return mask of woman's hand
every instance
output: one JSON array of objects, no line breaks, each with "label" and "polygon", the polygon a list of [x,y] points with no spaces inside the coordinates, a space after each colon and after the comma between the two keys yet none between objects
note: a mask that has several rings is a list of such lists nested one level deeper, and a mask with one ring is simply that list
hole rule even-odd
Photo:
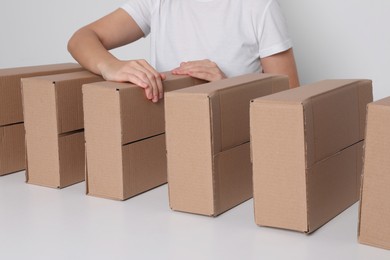
[{"label": "woman's hand", "polygon": [[165,75],[158,72],[145,60],[137,60],[123,61],[115,60],[107,64],[99,64],[98,67],[104,79],[107,80],[119,82],[130,82],[143,88],[144,88],[146,96],[150,101],[156,102],[163,97],[163,86],[162,81],[165,80]]},{"label": "woman's hand", "polygon": [[143,32],[132,17],[122,9],[117,10],[106,16],[76,31],[68,43],[68,50],[77,61],[85,68],[96,74],[102,75],[104,79],[119,82],[130,82],[139,86],[145,89],[146,97],[154,102],[163,97],[163,89],[162,82],[166,77],[160,74],[144,60],[139,60],[121,61],[112,55],[108,50],[134,42],[144,36]]},{"label": "woman's hand", "polygon": [[172,74],[181,75],[188,75],[197,78],[209,81],[215,81],[226,78],[225,74],[222,72],[216,63],[211,61],[207,59],[203,60],[191,61],[186,62],[182,62],[179,67],[172,70]]}]

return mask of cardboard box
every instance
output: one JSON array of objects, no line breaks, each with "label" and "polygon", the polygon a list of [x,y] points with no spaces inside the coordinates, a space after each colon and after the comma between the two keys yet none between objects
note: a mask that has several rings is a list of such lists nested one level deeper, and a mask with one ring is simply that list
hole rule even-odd
[{"label": "cardboard box", "polygon": [[43,75],[55,74],[68,71],[79,71],[83,69],[78,64],[66,63],[62,64],[36,66],[4,69],[0,69],[0,131],[4,134],[1,136],[0,149],[0,176],[26,169],[25,168],[25,154],[24,129],[22,135],[23,123],[23,116],[20,79],[23,77],[27,77]]},{"label": "cardboard box", "polygon": [[86,71],[77,72],[29,78],[22,78],[22,89],[26,136],[27,164],[26,177],[28,183],[57,188],[62,188],[85,180],[85,159],[84,132],[82,94],[82,85],[84,84],[104,80],[99,76]]},{"label": "cardboard box", "polygon": [[[165,127],[164,118],[164,102],[153,103],[145,98],[144,90],[134,84],[110,82],[100,82],[83,86],[84,113],[85,123],[87,166],[87,194],[95,196],[120,200],[124,200],[158,186],[166,182]],[[166,73],[167,78],[163,83],[165,91],[170,91],[206,82],[186,76],[176,76]]]},{"label": "cardboard box", "polygon": [[21,92],[21,78],[33,77],[36,76],[56,74],[75,71],[80,71],[84,69],[80,65],[72,63],[65,63],[63,64],[59,64],[36,66],[4,69],[0,69],[0,126],[3,126],[23,122],[23,114]]},{"label": "cardboard box", "polygon": [[249,131],[249,104],[251,99],[289,89],[288,77],[255,73],[227,79],[168,93],[165,100],[166,110],[166,131],[168,166],[168,178],[170,205],[173,210],[212,216],[216,216],[252,197],[252,174],[250,158]]},{"label": "cardboard box", "polygon": [[390,249],[390,124],[389,120],[390,116],[390,97],[377,101],[368,105],[366,132],[363,176],[360,209],[359,235],[359,242],[365,244],[383,248]]},{"label": "cardboard box", "polygon": [[358,200],[359,196],[362,161],[362,142],[364,138],[364,128],[367,103],[372,102],[372,83],[368,80],[326,80],[320,82],[254,100],[251,104],[251,140],[252,150],[255,221],[258,225],[294,230],[308,233],[312,232],[333,218]]}]

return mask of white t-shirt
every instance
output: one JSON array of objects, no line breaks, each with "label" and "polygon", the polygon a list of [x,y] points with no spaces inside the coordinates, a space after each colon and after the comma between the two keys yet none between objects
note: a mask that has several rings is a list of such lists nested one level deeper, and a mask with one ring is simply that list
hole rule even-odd
[{"label": "white t-shirt", "polygon": [[136,21],[145,35],[151,34],[151,65],[159,71],[168,71],[179,66],[180,62],[205,59],[209,59],[215,62],[228,77],[262,71],[260,59],[286,50],[292,47],[291,40],[287,32],[286,24],[279,5],[276,0],[130,0],[121,7]]}]

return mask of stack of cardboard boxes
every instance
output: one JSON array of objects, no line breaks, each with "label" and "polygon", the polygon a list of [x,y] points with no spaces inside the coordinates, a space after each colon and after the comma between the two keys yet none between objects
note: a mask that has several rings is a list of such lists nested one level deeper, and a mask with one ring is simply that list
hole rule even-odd
[{"label": "stack of cardboard boxes", "polygon": [[[166,162],[165,141],[164,102],[153,103],[145,98],[144,90],[133,84],[109,82],[100,82],[92,84],[86,84],[83,89],[87,164],[87,193],[91,195],[120,200],[126,199],[160,185],[166,183]],[[166,92],[199,84],[206,82],[186,76],[175,76],[166,72],[166,79],[163,83]]]},{"label": "stack of cardboard boxes", "polygon": [[25,169],[25,149],[23,116],[21,90],[21,78],[60,73],[83,70],[78,64],[67,63],[65,64],[47,65],[16,68],[4,69],[0,69],[0,175],[3,175],[18,171]]},{"label": "stack of cardboard boxes", "polygon": [[57,188],[62,188],[84,180],[85,176],[84,128],[82,96],[82,85],[84,84],[104,80],[99,76],[86,71],[77,72],[28,78],[22,79],[23,106],[25,119],[27,162],[27,167],[26,174],[28,183]]},{"label": "stack of cardboard boxes", "polygon": [[261,74],[256,73],[223,80],[168,93],[165,98],[166,110],[167,149],[168,159],[168,180],[170,205],[173,210],[182,211],[212,216],[218,215],[252,197],[252,169],[250,159],[249,130],[249,103],[251,99],[285,90],[289,88],[288,78],[284,76]]},{"label": "stack of cardboard boxes", "polygon": [[251,105],[251,135],[253,158],[253,164],[255,221],[259,225],[275,227],[310,233],[324,224],[358,200],[360,187],[366,104],[372,101],[372,90],[371,81],[365,80],[327,80],[254,100]]},{"label": "stack of cardboard boxes", "polygon": [[[144,97],[144,90],[132,84],[103,81],[101,77],[86,71],[75,63],[0,70],[0,176],[25,169],[25,154],[27,154],[27,182],[57,188],[61,188],[87,179],[87,194],[121,201],[166,183],[168,174],[170,207],[174,210],[216,216],[254,196],[255,220],[258,225],[289,229],[307,233],[314,231],[361,198],[359,233],[359,242],[390,249],[390,200],[388,200],[390,183],[390,123],[390,98],[369,104],[366,123],[366,105],[372,101],[372,83],[368,80],[326,80],[288,91],[288,78],[280,75],[251,74],[209,83],[186,76],[176,76],[166,73],[167,78],[164,82],[165,102],[152,103]],[[364,167],[364,178],[361,186],[361,174]]]}]

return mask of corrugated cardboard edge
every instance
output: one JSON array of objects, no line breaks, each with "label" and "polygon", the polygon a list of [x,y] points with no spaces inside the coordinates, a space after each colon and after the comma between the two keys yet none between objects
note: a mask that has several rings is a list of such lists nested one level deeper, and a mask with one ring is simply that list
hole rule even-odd
[{"label": "corrugated cardboard edge", "polygon": [[[364,201],[364,181],[365,173],[364,175],[365,168],[366,154],[364,151],[363,156],[363,169],[361,177],[360,201],[359,206],[357,236],[358,242],[362,244],[370,246],[377,247],[387,250],[390,250],[390,245],[371,240],[361,236],[362,214],[362,209]],[[378,105],[382,105],[382,101],[386,103],[390,100],[390,96],[386,98],[382,99],[372,103],[368,104],[366,108],[367,112],[365,128],[365,136],[367,137],[368,134],[369,118],[371,108]],[[367,138],[366,140],[365,138],[365,142],[364,147],[366,144]]]},{"label": "corrugated cardboard edge", "polygon": [[[166,137],[168,168],[168,181],[170,206],[172,210],[181,211],[211,216],[215,214],[214,207],[213,185],[212,173],[213,169],[212,160],[211,119],[209,103],[209,96],[204,94],[191,95],[191,96],[174,91],[166,93],[165,102]],[[196,134],[197,137],[202,136],[198,141],[184,147],[183,145],[177,145],[177,142],[181,142],[187,139],[187,137]],[[188,167],[188,162],[182,160],[191,156],[199,157],[195,160],[201,163],[201,167],[198,163],[197,167]],[[196,111],[198,111],[189,117],[188,111]],[[200,140],[207,143],[204,145],[200,144]],[[180,100],[175,96],[180,95]],[[203,147],[207,147],[206,151]]]},{"label": "corrugated cardboard edge", "polygon": [[[120,200],[124,200],[123,189],[122,142],[121,116],[120,97],[120,91],[115,89],[111,89],[94,84],[85,84],[83,86],[84,120],[86,145],[87,165],[88,170],[87,175],[87,194],[93,196]],[[108,150],[113,151],[110,153],[99,153],[100,149],[102,151]],[[104,103],[104,106],[96,105]],[[109,171],[110,175],[106,175]]]},{"label": "corrugated cardboard edge", "polygon": [[[31,165],[27,164],[28,166],[26,170],[26,182],[37,185],[55,188],[60,188],[59,171],[58,136],[56,103],[56,95],[53,83],[33,78],[24,78],[22,81],[22,95],[26,134],[26,162],[31,164],[29,156],[42,155],[42,151],[47,157],[57,157],[46,162],[42,165],[47,169],[44,172],[39,165],[37,169],[33,169],[33,176],[31,173]],[[41,98],[39,106],[33,105],[34,109],[26,108],[27,100],[27,94],[30,101],[36,99],[37,94],[40,98],[45,95],[50,95],[53,97],[42,100]],[[34,118],[37,113],[42,114],[46,114],[44,124],[38,129],[36,129],[36,125],[41,121]],[[39,140],[45,140],[45,144],[52,144],[47,147],[43,147],[41,144],[35,143]],[[34,153],[30,154],[29,149],[30,144],[33,146]],[[43,134],[42,129],[45,129],[45,136],[41,138],[39,136]],[[51,164],[52,169],[46,168],[50,165],[47,163]],[[29,131],[33,136],[29,139]],[[51,152],[47,149],[49,147],[53,148]],[[47,131],[48,127],[52,127],[52,130]],[[48,134],[51,134],[50,140],[48,140]],[[27,91],[26,87],[27,83],[29,86]],[[35,98],[30,97],[32,94]],[[52,175],[48,173],[52,171]],[[26,94],[28,90],[30,93]]]},{"label": "corrugated cardboard edge", "polygon": [[[250,116],[251,138],[253,162],[253,177],[255,220],[256,224],[260,226],[268,226],[305,232],[308,226],[307,219],[307,205],[306,176],[301,174],[305,172],[305,153],[303,111],[303,106],[298,102],[276,102],[268,103],[252,102],[250,108]],[[297,155],[297,158],[290,159],[290,162],[286,168],[278,162],[289,159],[292,155]],[[277,205],[267,197],[278,196],[280,204]],[[267,158],[268,166],[258,160]],[[285,136],[285,129],[289,129],[289,135]],[[275,150],[273,153],[269,153],[271,148]],[[268,174],[269,170],[273,172],[273,175]],[[289,219],[285,218],[288,213]],[[297,202],[292,204],[291,200]],[[283,179],[282,183],[278,179]],[[267,118],[273,118],[268,121]],[[269,144],[270,147],[264,147]],[[272,167],[266,169],[263,167]]]}]

